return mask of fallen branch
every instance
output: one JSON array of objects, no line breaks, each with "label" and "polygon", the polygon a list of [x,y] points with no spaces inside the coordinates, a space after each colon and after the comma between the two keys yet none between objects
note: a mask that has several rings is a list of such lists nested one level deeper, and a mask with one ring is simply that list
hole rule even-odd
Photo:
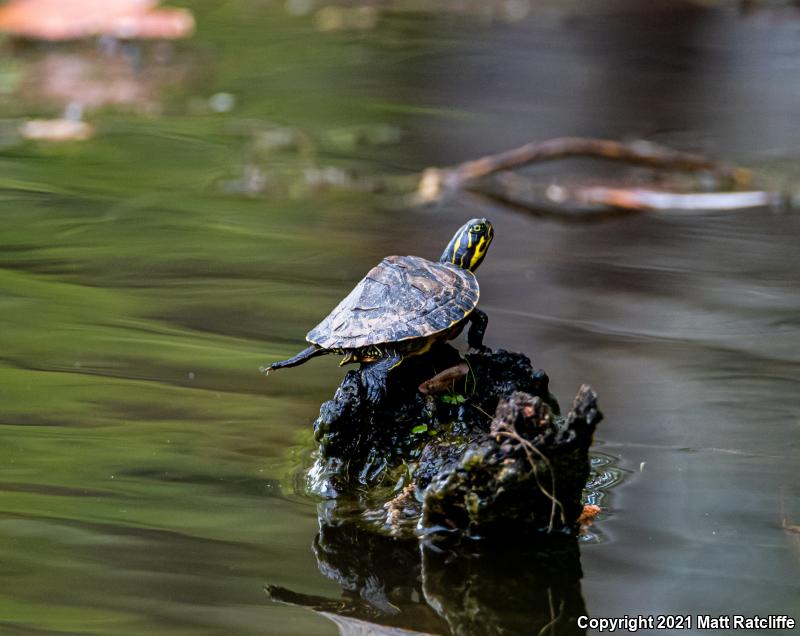
[{"label": "fallen branch", "polygon": [[417,188],[417,199],[421,202],[430,202],[438,200],[445,194],[465,187],[479,179],[495,173],[525,166],[533,163],[568,157],[593,157],[635,164],[657,169],[686,172],[706,172],[731,185],[742,186],[750,182],[750,174],[748,170],[722,162],[718,162],[701,155],[679,151],[646,141],[627,143],[603,139],[571,137],[563,137],[540,142],[532,142],[520,147],[446,168],[427,168],[423,173]]},{"label": "fallen branch", "polygon": [[470,187],[469,191],[509,206],[540,214],[577,215],[595,214],[605,212],[680,210],[688,211],[699,210],[731,210],[764,207],[779,207],[786,203],[784,196],[777,192],[761,191],[706,192],[696,193],[680,193],[637,187],[619,187],[564,185],[541,185],[512,172],[502,172],[478,189]]}]

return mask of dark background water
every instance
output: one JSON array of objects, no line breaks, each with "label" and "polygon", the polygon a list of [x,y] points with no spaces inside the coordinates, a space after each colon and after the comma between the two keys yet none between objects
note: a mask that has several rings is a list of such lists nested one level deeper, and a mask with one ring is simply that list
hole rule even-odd
[{"label": "dark background water", "polygon": [[[4,633],[333,634],[337,627],[311,612],[266,601],[265,582],[335,599],[341,588],[320,573],[311,546],[318,529],[316,501],[296,490],[297,474],[313,449],[309,425],[341,377],[333,359],[262,378],[257,368],[301,349],[304,335],[380,257],[394,252],[434,257],[465,218],[486,214],[495,224],[496,240],[479,274],[490,346],[525,351],[551,375],[553,389],[565,405],[583,381],[595,386],[605,415],[595,448],[612,459],[625,478],[605,496],[596,541],[582,545],[583,593],[589,614],[790,614],[800,619],[800,536],[781,526],[799,523],[797,394],[800,371],[800,220],[794,211],[641,214],[588,224],[548,222],[464,196],[421,210],[366,190],[364,180],[451,164],[532,140],[570,134],[649,139],[747,164],[790,189],[800,170],[800,20],[791,10],[741,11],[668,3],[643,11],[637,3],[575,9],[558,3],[538,7],[520,21],[447,11],[382,10],[371,30],[319,31],[320,14],[293,15],[283,3],[196,1],[197,36],[168,52],[155,45],[121,55],[139,97],[131,103],[86,111],[97,132],[90,141],[60,145],[19,141],[15,131],[25,116],[58,114],[70,98],[55,97],[46,63],[79,65],[102,85],[110,63],[93,45],[5,47],[0,73],[0,627]],[[534,175],[617,175],[623,168],[565,162],[536,168]],[[317,188],[320,178],[340,184]]]}]

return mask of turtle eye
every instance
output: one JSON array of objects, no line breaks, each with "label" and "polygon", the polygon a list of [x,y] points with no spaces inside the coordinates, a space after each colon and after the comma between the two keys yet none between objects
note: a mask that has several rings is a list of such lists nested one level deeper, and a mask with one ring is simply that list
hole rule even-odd
[{"label": "turtle eye", "polygon": [[485,227],[483,224],[476,224],[472,226],[471,231],[478,233],[480,233],[484,231]]}]

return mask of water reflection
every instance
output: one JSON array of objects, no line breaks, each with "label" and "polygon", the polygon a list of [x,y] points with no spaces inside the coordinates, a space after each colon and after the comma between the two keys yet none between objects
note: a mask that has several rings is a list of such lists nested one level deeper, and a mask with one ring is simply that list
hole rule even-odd
[{"label": "water reflection", "polygon": [[582,572],[578,540],[575,536],[557,535],[500,545],[471,542],[453,545],[378,534],[359,520],[338,514],[336,502],[324,502],[318,508],[320,529],[313,543],[313,550],[321,573],[341,586],[341,596],[337,598],[310,595],[270,584],[266,589],[271,600],[305,607],[328,618],[338,625],[341,634],[364,633],[391,634],[391,628],[401,628],[415,633],[459,636],[551,634],[584,634],[577,626],[577,617],[587,613],[581,590]]}]

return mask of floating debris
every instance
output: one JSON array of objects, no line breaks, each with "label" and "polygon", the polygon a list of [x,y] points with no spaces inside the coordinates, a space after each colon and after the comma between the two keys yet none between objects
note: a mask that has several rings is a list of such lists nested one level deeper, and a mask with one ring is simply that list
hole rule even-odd
[{"label": "floating debris", "polygon": [[58,118],[56,119],[36,119],[25,122],[20,129],[20,133],[23,138],[31,140],[40,140],[58,142],[87,140],[93,136],[94,130],[91,124],[83,121],[66,118]]},{"label": "floating debris", "polygon": [[365,124],[333,129],[326,131],[322,134],[322,142],[342,150],[350,150],[362,146],[373,146],[394,144],[399,142],[403,136],[402,130],[396,126],[385,124]]},{"label": "floating debris", "polygon": [[291,15],[302,16],[310,14],[313,10],[314,6],[313,0],[287,0],[285,4],[286,11]]},{"label": "floating debris", "polygon": [[313,19],[315,28],[319,31],[364,31],[373,29],[377,24],[379,16],[378,8],[372,6],[344,7],[331,5],[319,9],[315,14]]},{"label": "floating debris", "polygon": [[236,106],[236,98],[234,94],[223,92],[212,95],[208,100],[208,105],[211,110],[216,113],[227,113],[232,111]]}]

